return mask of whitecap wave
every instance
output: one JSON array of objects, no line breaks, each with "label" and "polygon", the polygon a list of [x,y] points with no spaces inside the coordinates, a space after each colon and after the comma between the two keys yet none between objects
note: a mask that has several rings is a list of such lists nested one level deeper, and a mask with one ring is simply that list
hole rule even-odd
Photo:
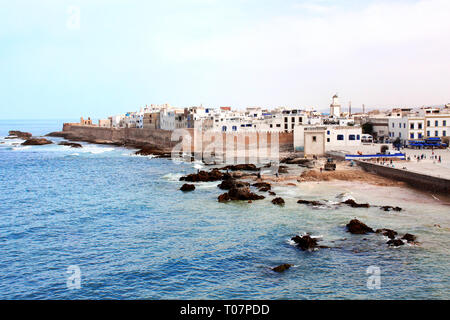
[{"label": "whitecap wave", "polygon": [[169,181],[179,181],[179,179],[184,175],[180,173],[169,173],[165,175],[162,178]]}]

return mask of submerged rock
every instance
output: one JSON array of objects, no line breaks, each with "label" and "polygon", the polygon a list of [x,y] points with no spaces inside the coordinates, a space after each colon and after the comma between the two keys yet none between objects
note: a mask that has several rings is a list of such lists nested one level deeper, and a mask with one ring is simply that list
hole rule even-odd
[{"label": "submerged rock", "polygon": [[278,198],[274,198],[271,202],[276,205],[284,205],[285,203],[284,199],[280,197],[276,197]]},{"label": "submerged rock", "polygon": [[299,200],[298,199],[297,203],[302,204],[310,205],[314,206],[318,206],[323,205],[323,203],[319,201],[311,200],[301,200],[303,199]]},{"label": "submerged rock", "polygon": [[252,186],[260,189],[264,189],[262,188],[269,190],[271,189],[271,184],[267,182],[260,182],[252,184]]},{"label": "submerged rock", "polygon": [[391,239],[395,239],[395,237],[398,233],[395,231],[391,229],[388,229],[384,228],[382,229],[378,229],[374,232],[378,233],[382,233],[385,236]]},{"label": "submerged rock", "polygon": [[362,234],[373,233],[374,231],[373,229],[369,227],[365,224],[357,219],[353,219],[346,225],[347,229],[347,231],[353,234]]},{"label": "submerged rock", "polygon": [[191,191],[195,190],[195,185],[191,184],[183,184],[181,188],[179,189],[184,192]]},{"label": "submerged rock", "polygon": [[415,242],[417,238],[416,236],[412,234],[406,233],[401,239],[405,240],[409,243],[411,243]]},{"label": "submerged rock", "polygon": [[[169,158],[171,157],[171,153],[169,152],[165,152],[159,148],[152,146],[143,146],[145,147],[141,147],[141,149],[135,152],[136,155],[149,156],[151,155],[156,157],[159,158]],[[100,140],[95,142],[92,143],[94,143],[101,144]]]},{"label": "submerged rock", "polygon": [[343,203],[348,205],[354,208],[368,208],[371,206],[367,203],[363,204],[356,203],[353,199],[349,199],[343,202]]},{"label": "submerged rock", "polygon": [[218,196],[218,202],[225,202],[230,201],[230,198],[228,194],[229,193],[225,193]]},{"label": "submerged rock", "polygon": [[71,142],[65,141],[61,141],[63,142],[58,143],[58,145],[71,146],[69,147],[76,148],[82,148],[82,145],[78,143]]},{"label": "submerged rock", "polygon": [[44,138],[31,138],[22,143],[22,145],[42,145],[53,144],[53,142]]},{"label": "submerged rock", "polygon": [[287,270],[292,266],[294,265],[288,264],[283,264],[281,265],[280,265],[271,269],[274,271],[277,272],[283,272]]},{"label": "submerged rock", "polygon": [[402,208],[401,208],[397,206],[393,207],[394,206],[381,206],[380,209],[386,211],[402,211]]},{"label": "submerged rock", "polygon": [[400,239],[392,239],[390,240],[386,243],[390,246],[399,246],[404,245],[404,242]]},{"label": "submerged rock", "polygon": [[270,194],[268,195],[275,196],[276,194],[276,193],[272,191],[267,192]]}]

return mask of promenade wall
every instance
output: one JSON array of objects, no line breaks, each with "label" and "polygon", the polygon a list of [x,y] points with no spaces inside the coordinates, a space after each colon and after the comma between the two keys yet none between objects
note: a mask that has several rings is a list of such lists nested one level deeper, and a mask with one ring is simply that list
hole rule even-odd
[{"label": "promenade wall", "polygon": [[448,195],[450,192],[450,180],[418,173],[400,169],[389,167],[367,162],[363,161],[356,161],[357,164],[366,171],[377,174],[384,177],[397,180],[402,181],[415,188],[427,191],[446,194]]},{"label": "promenade wall", "polygon": [[[96,143],[110,143],[133,146],[151,145],[159,148],[165,151],[169,151],[179,143],[182,139],[176,139],[176,141],[172,141],[172,131],[158,129],[118,128],[109,128],[76,124],[72,123],[64,123],[63,128],[64,136],[68,139],[86,141]],[[267,139],[269,148],[271,146],[271,142],[277,135],[269,132],[267,133],[219,133],[215,134],[216,138],[220,140],[220,135],[225,147],[227,139],[233,139],[235,143],[238,141],[238,135],[247,136],[243,140],[246,148],[253,148],[252,141],[258,141],[260,135],[264,135]],[[293,151],[293,133],[278,133],[278,145],[281,152]],[[184,129],[191,137],[190,147],[192,152],[194,149],[194,129]],[[206,138],[203,142],[203,148],[212,141]]]}]

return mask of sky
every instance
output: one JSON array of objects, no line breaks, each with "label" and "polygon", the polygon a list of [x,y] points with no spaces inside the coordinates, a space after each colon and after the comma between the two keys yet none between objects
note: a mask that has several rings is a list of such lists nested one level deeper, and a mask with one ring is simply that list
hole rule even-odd
[{"label": "sky", "polygon": [[87,117],[100,118],[136,110],[147,104],[169,104],[180,107],[199,105],[212,107],[229,106],[240,109],[250,106],[272,107],[289,106],[326,110],[337,92],[345,109],[351,100],[353,110],[365,104],[366,108],[409,107],[450,103],[450,1],[446,0],[223,0],[169,0],[165,1],[139,0],[0,0],[0,119],[50,119]]}]

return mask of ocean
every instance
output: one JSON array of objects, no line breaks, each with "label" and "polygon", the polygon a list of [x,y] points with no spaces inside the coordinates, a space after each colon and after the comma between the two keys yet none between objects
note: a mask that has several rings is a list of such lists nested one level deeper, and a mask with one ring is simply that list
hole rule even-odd
[{"label": "ocean", "polygon": [[[168,159],[157,159],[133,155],[134,150],[111,146],[82,143],[84,148],[76,149],[55,144],[42,146],[20,146],[20,140],[4,139],[9,130],[18,129],[38,135],[62,129],[63,120],[21,121],[0,120],[0,299],[450,299],[449,234],[449,204],[435,196],[401,187],[384,187],[350,182],[302,183],[297,186],[276,186],[272,189],[287,202],[283,208],[270,203],[272,197],[252,202],[218,203],[217,196],[222,193],[215,182],[196,184],[196,190],[188,193],[179,192],[181,175],[197,171],[192,163],[176,163]],[[386,246],[387,238],[378,234],[352,235],[345,231],[345,224],[355,217],[374,228],[388,228],[418,236],[419,245],[406,245],[396,248]],[[378,205],[394,205],[404,208],[401,212],[386,212],[376,207],[356,208],[335,205],[336,196],[344,192],[358,201]],[[293,245],[289,238],[307,232],[322,239],[320,243],[329,247],[310,252],[302,251]],[[328,201],[329,206],[313,207],[297,204],[298,199],[318,199]],[[284,273],[274,273],[271,268],[283,263],[295,265]],[[73,288],[70,281],[74,267],[79,270],[79,288]],[[367,272],[379,269],[379,289],[370,285],[373,274]],[[62,138],[48,138],[58,143]]]}]

